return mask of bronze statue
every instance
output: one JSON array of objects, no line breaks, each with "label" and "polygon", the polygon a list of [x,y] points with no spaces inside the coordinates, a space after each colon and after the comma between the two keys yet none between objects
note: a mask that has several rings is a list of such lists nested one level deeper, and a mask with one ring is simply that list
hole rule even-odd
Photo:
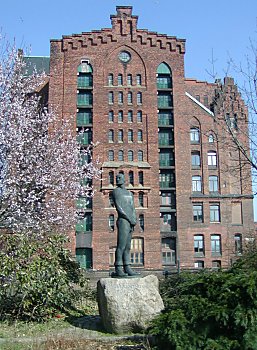
[{"label": "bronze statue", "polygon": [[137,221],[135,208],[133,194],[125,188],[125,180],[123,174],[119,173],[116,177],[116,182],[117,188],[113,190],[113,200],[118,214],[117,225],[118,234],[117,239],[117,246],[115,254],[115,276],[118,277],[135,276],[139,273],[132,271],[130,264],[130,253],[132,234]]}]

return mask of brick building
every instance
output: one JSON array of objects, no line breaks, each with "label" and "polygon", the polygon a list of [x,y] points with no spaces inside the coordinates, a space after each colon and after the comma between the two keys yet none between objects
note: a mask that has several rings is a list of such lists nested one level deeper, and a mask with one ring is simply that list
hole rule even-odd
[{"label": "brick building", "polygon": [[122,171],[125,175],[128,189],[134,193],[138,222],[135,228],[131,250],[131,263],[137,267],[147,269],[174,269],[178,268],[227,267],[236,256],[241,253],[244,239],[253,229],[253,210],[250,169],[242,161],[240,154],[233,146],[226,131],[228,127],[237,134],[243,143],[247,144],[246,127],[247,110],[231,78],[213,84],[185,78],[184,69],[185,40],[137,28],[138,17],[132,14],[132,8],[128,6],[117,7],[117,14],[111,16],[111,28],[64,36],[59,40],[51,40],[49,95],[49,105],[54,106],[62,118],[73,118],[74,129],[84,133],[80,136],[81,147],[86,147],[91,141],[100,143],[94,150],[94,157],[99,157],[103,171],[101,181],[95,181],[96,194],[90,204],[83,198],[78,198],[77,205],[81,217],[72,236],[72,248],[82,266],[99,270],[107,270],[113,265],[116,240],[116,212],[113,206],[111,194],[115,184],[115,175]]}]

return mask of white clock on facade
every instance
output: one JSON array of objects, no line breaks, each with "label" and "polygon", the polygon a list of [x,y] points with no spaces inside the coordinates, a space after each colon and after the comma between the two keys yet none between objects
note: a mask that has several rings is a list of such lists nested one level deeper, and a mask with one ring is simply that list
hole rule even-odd
[{"label": "white clock on facade", "polygon": [[130,61],[131,57],[130,53],[126,51],[121,51],[119,54],[119,58],[121,62],[126,63]]}]

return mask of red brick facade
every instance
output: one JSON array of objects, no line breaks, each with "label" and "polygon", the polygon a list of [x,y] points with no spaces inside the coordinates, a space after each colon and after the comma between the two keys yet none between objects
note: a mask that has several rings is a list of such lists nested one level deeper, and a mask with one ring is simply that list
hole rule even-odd
[{"label": "red brick facade", "polygon": [[[51,41],[49,104],[57,110],[61,118],[74,118],[74,133],[78,125],[76,114],[93,116],[83,125],[92,135],[93,142],[100,142],[94,150],[94,157],[99,157],[103,169],[102,180],[93,182],[96,192],[91,210],[85,208],[84,215],[92,216],[92,227],[73,236],[73,251],[87,255],[86,266],[98,270],[108,270],[116,243],[116,227],[112,225],[117,213],[108,199],[114,185],[109,182],[120,171],[124,172],[128,187],[134,194],[137,214],[140,220],[135,229],[132,262],[135,266],[147,269],[162,269],[183,268],[228,266],[235,257],[235,244],[239,252],[244,236],[253,230],[253,219],[250,168],[241,166],[239,153],[235,159],[236,152],[230,143],[221,118],[225,112],[236,118],[236,128],[246,131],[245,120],[247,112],[232,80],[228,78],[224,82],[222,95],[217,96],[220,83],[211,84],[184,78],[185,40],[137,28],[137,16],[132,15],[132,7],[117,7],[117,15],[111,16],[112,28],[74,35]],[[93,83],[81,87],[78,83],[78,78],[87,79],[90,74]],[[203,214],[193,216],[193,207],[202,208]],[[239,166],[239,170],[234,172],[227,170],[233,166]],[[196,180],[194,190],[192,192],[192,176]],[[242,133],[242,142],[247,142]],[[81,105],[80,99],[86,99]]]}]

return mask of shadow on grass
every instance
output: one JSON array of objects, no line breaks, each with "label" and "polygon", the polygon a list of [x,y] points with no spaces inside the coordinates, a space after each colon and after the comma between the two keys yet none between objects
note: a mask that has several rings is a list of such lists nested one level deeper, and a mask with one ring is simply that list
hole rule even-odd
[{"label": "shadow on grass", "polygon": [[78,328],[85,329],[93,331],[97,331],[103,333],[107,333],[105,330],[101,321],[101,317],[98,315],[84,315],[86,316],[77,317],[71,316],[65,319],[71,324],[71,325]]}]

